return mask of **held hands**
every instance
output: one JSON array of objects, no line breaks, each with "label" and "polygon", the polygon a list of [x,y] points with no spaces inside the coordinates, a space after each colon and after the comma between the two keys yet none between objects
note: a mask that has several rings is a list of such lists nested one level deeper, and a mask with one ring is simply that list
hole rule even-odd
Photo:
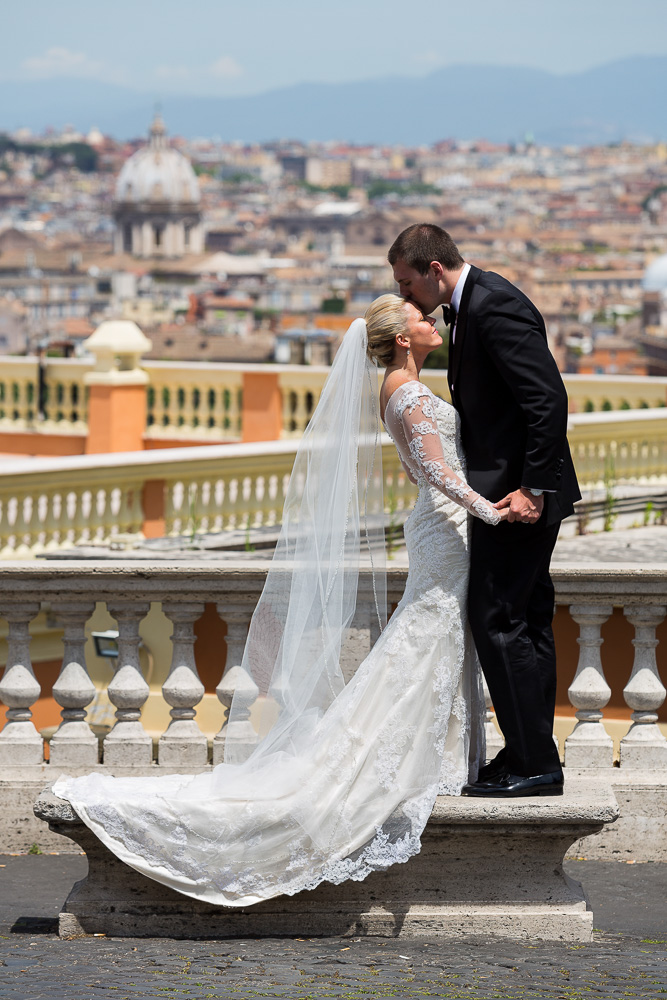
[{"label": "held hands", "polygon": [[531,494],[529,490],[520,488],[492,505],[502,513],[507,512],[505,519],[510,523],[517,522],[532,524],[536,523],[541,515],[544,504],[544,497]]}]

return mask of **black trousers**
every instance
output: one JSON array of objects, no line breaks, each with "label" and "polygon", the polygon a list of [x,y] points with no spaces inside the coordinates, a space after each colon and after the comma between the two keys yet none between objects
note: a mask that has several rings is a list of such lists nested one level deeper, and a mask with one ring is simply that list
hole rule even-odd
[{"label": "black trousers", "polygon": [[527,776],[558,771],[560,764],[553,736],[556,690],[556,660],[552,624],[554,609],[554,591],[549,572],[550,559],[557,539],[559,523],[548,525],[539,521],[533,525],[516,523],[491,526],[474,518],[471,527],[471,564],[468,605],[470,625],[499,725],[506,742],[505,762],[511,773]]}]

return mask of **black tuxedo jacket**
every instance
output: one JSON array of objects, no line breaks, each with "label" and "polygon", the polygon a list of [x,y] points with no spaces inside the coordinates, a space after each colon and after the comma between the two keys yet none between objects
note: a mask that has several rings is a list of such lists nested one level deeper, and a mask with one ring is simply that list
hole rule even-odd
[{"label": "black tuxedo jacket", "polygon": [[548,345],[544,320],[534,304],[517,288],[500,275],[472,266],[465,283],[457,319],[455,344],[450,341],[448,381],[453,402],[460,415],[470,486],[494,503],[521,486],[555,492],[545,493],[544,519],[549,525],[573,513],[573,503],[581,497],[567,440],[568,403],[565,387]]}]

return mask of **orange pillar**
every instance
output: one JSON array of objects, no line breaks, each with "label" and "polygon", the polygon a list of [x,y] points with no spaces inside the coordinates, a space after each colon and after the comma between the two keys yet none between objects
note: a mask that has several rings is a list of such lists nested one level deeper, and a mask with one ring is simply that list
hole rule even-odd
[{"label": "orange pillar", "polygon": [[282,432],[282,403],[278,372],[243,372],[242,442],[279,440]]},{"label": "orange pillar", "polygon": [[165,502],[165,480],[149,480],[144,483],[142,494],[143,526],[143,533],[145,538],[165,537],[166,531]]},{"label": "orange pillar", "polygon": [[84,381],[89,390],[87,454],[92,454],[143,450],[143,439],[146,425],[147,391],[148,376],[139,366],[141,355],[151,348],[151,342],[134,322],[123,320],[107,320],[102,323],[83,344],[96,357],[95,368],[84,376]]},{"label": "orange pillar", "polygon": [[139,384],[128,384],[98,383],[89,380],[88,426],[88,437],[86,445],[86,453],[91,454],[143,450],[144,445],[143,440],[146,424],[146,385],[144,380]]}]

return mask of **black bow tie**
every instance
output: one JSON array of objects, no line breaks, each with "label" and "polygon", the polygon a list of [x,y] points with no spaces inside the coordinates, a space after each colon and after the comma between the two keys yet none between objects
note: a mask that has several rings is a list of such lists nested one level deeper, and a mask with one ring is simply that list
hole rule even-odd
[{"label": "black bow tie", "polygon": [[453,327],[456,322],[457,316],[457,312],[454,306],[450,304],[451,305],[443,305],[443,315],[445,324],[451,328]]}]

